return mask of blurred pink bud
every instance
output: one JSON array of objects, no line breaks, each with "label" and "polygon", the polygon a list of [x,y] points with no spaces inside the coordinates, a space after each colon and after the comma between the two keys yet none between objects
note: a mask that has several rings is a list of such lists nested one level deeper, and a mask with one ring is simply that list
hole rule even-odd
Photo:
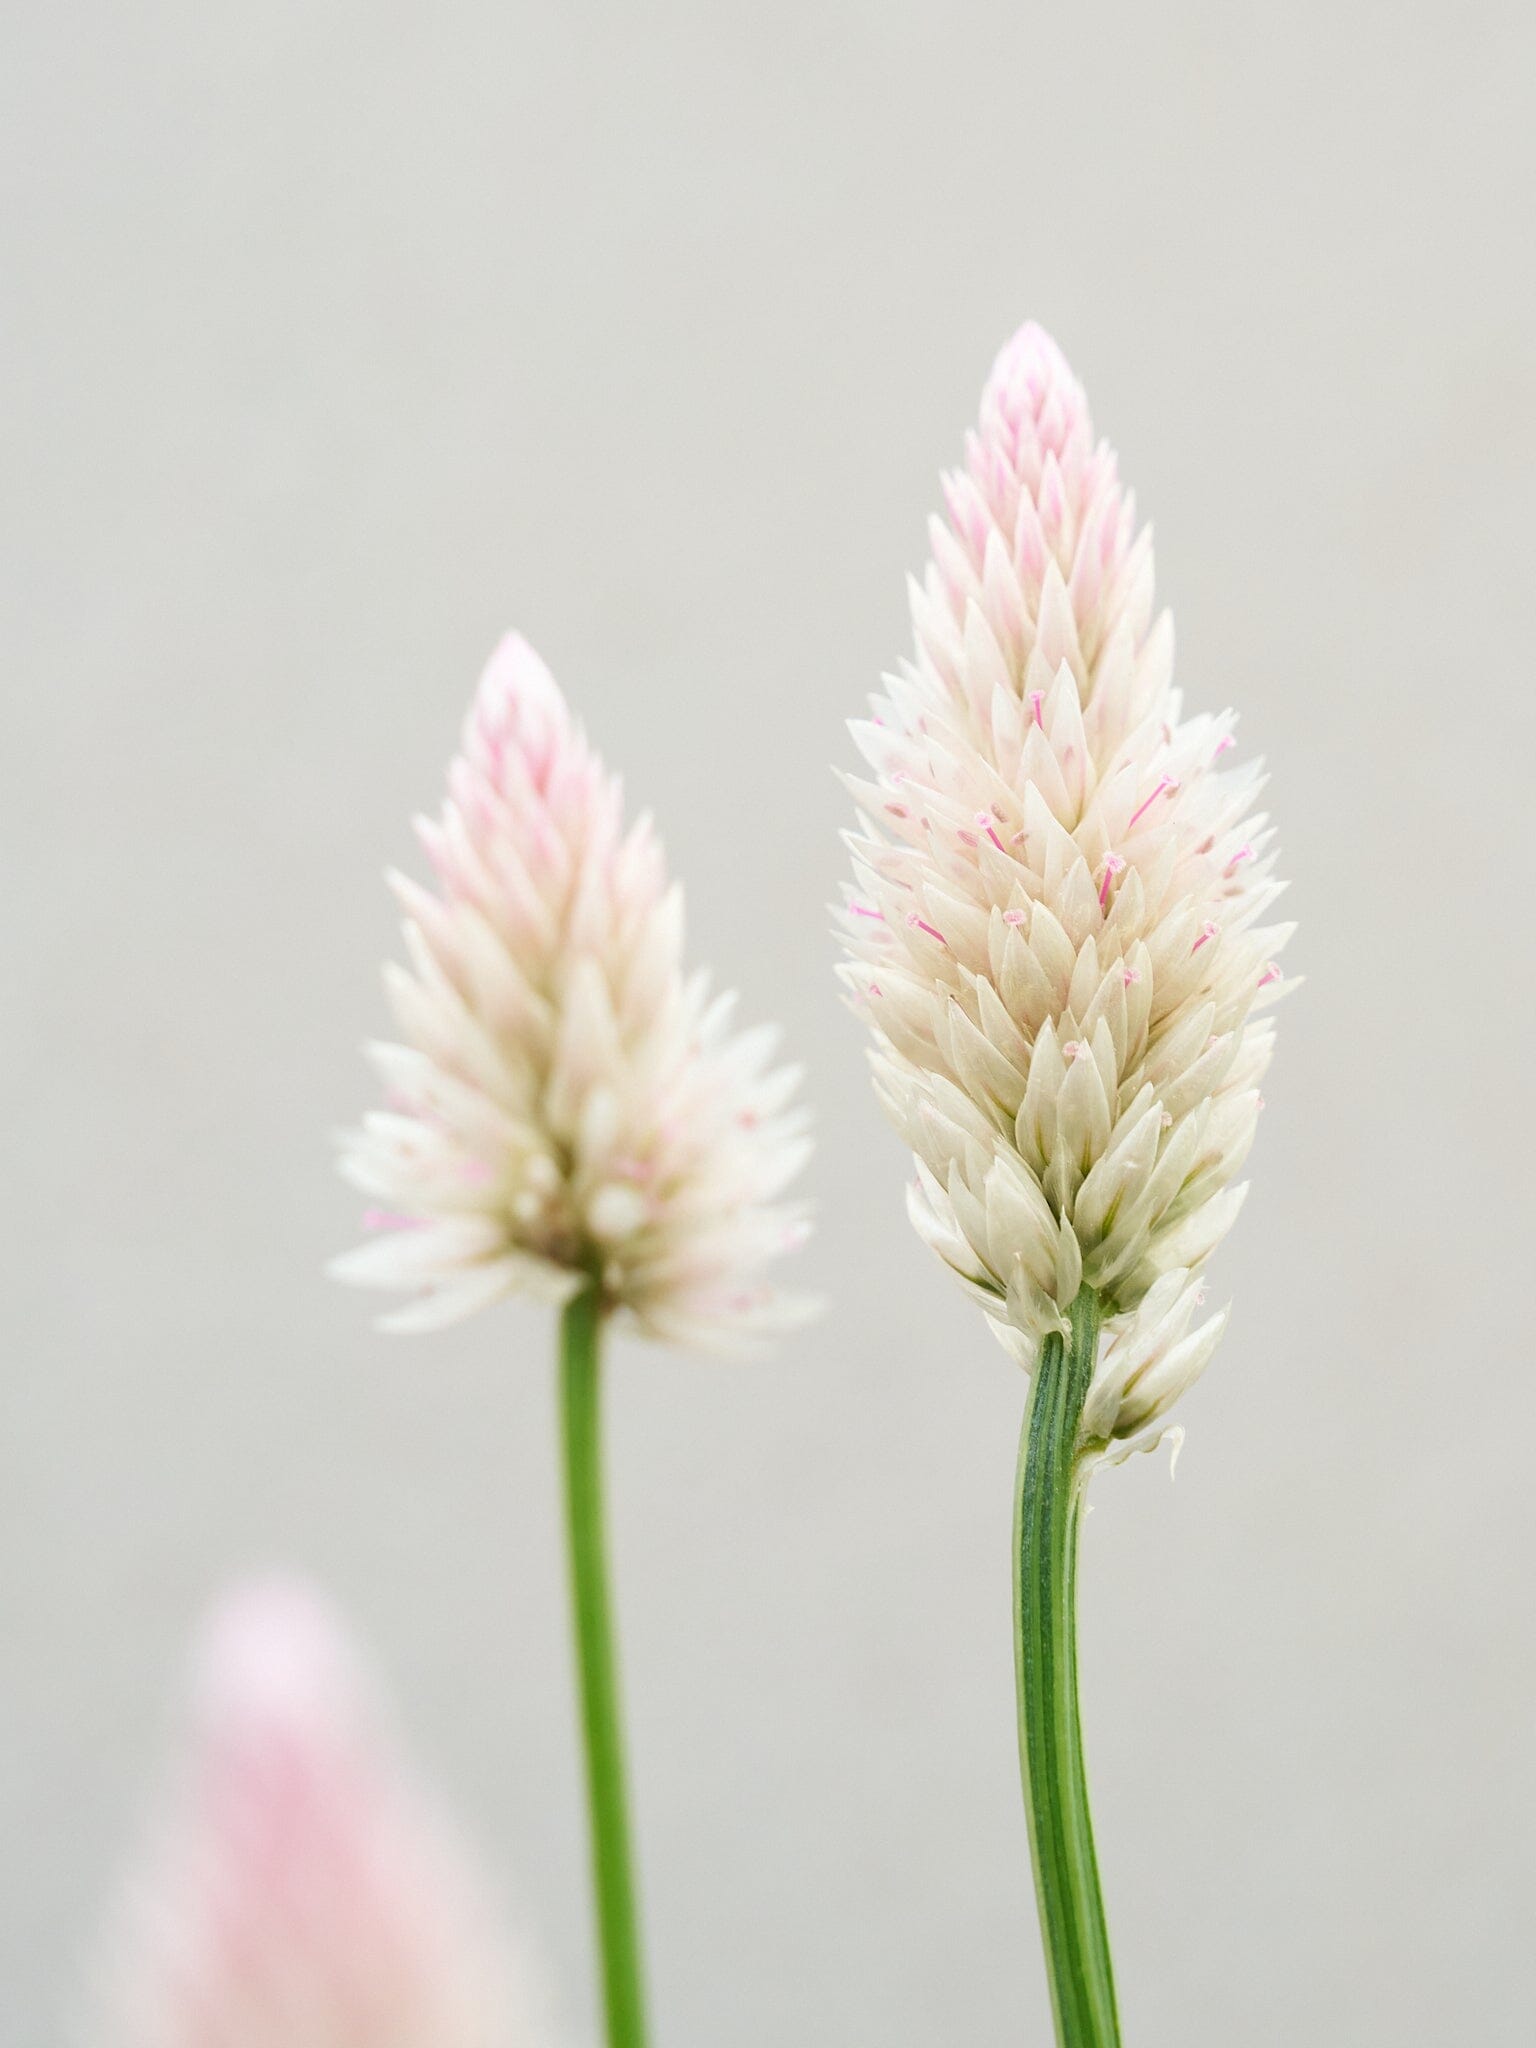
[{"label": "blurred pink bud", "polygon": [[324,1601],[303,1585],[270,1580],[237,1590],[212,1617],[196,1661],[189,1747],[173,1805],[120,1910],[109,1945],[92,2039],[102,2048],[528,2048],[534,2034],[513,2016],[511,1980],[485,1906],[447,1829],[401,1770],[375,1696]]}]

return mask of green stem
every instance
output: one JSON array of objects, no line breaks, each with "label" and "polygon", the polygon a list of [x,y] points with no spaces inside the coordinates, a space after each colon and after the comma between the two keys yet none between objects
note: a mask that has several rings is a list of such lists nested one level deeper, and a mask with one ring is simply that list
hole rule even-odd
[{"label": "green stem", "polygon": [[1120,2039],[1110,1952],[1096,1861],[1080,1730],[1075,1631],[1075,1585],[1078,1527],[1088,1468],[1077,1439],[1096,1357],[1101,1314],[1098,1296],[1085,1287],[1072,1305],[1070,1341],[1055,1333],[1046,1340],[1031,1386],[1020,1447],[1014,1530],[1014,1590],[1020,1755],[1041,1929],[1060,2048],[1117,2048]]},{"label": "green stem", "polygon": [[567,1305],[561,1323],[562,1424],[572,1597],[589,1799],[592,1859],[609,2048],[644,2048],[646,2039],[637,1912],[626,1798],[617,1675],[605,1550],[600,1427],[600,1348],[602,1309],[597,1288],[590,1284]]}]

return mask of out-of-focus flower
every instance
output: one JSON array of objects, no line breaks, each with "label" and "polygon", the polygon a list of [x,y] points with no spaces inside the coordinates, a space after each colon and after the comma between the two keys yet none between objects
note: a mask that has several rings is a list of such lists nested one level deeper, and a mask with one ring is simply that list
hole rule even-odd
[{"label": "out-of-focus flower", "polygon": [[853,732],[872,774],[850,780],[862,817],[851,843],[857,880],[844,909],[848,987],[874,1032],[877,1093],[918,1159],[912,1220],[985,1308],[996,1333],[1028,1369],[1084,1285],[1102,1298],[1107,1334],[1083,1427],[1096,1440],[1127,1436],[1156,1421],[1211,1356],[1222,1318],[1189,1332],[1199,1267],[1232,1223],[1245,1189],[1231,1185],[1253,1139],[1273,1027],[1258,1015],[1286,988],[1274,960],[1291,928],[1264,923],[1278,890],[1264,817],[1254,813],[1259,767],[1226,767],[1233,716],[1184,715],[1172,683],[1172,626],[1154,615],[1152,555],[1107,443],[1096,441],[1083,392],[1053,341],[1029,324],[1001,352],[961,472],[945,480],[948,518],[932,522],[932,563],[911,596],[916,649]]},{"label": "out-of-focus flower", "polygon": [[382,1322],[394,1330],[437,1327],[516,1290],[561,1302],[594,1277],[607,1307],[646,1337],[726,1350],[799,1320],[808,1306],[765,1285],[766,1268],[804,1236],[804,1213],[778,1201],[809,1153],[802,1114],[788,1108],[799,1075],[770,1067],[774,1030],[731,1031],[732,997],[710,997],[706,976],[682,971],[683,910],[648,817],[625,829],[620,786],[591,749],[542,661],[514,635],[492,657],[469,714],[441,822],[419,824],[438,885],[435,893],[395,875],[411,966],[386,970],[396,1022],[407,1043],[370,1048],[391,1106],[368,1117],[343,1151],[343,1173],[380,1206],[367,1217],[379,1236],[333,1264],[336,1276],[417,1296]]},{"label": "out-of-focus flower", "polygon": [[271,1581],[239,1591],[216,1613],[198,1659],[190,1746],[175,1799],[113,1925],[87,2036],[93,2048],[530,2048],[534,2038],[522,1997],[466,1864],[440,1819],[404,1777],[367,1685],[323,1602],[300,1585]]}]

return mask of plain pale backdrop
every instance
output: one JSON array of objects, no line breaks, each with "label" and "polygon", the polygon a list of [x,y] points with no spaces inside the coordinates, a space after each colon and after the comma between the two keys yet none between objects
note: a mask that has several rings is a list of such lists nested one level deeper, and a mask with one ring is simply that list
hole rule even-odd
[{"label": "plain pale backdrop", "polygon": [[1250,1203],[1211,1280],[1236,1306],[1178,1467],[1141,1459],[1098,1483],[1083,1570],[1087,1737],[1131,2048],[1530,2042],[1536,1874],[1533,1766],[1530,872],[1536,331],[1531,259],[1536,34],[1528,8],[1166,6],[372,7],[328,1],[108,6],[9,9],[3,47],[3,1425],[0,1429],[0,2044],[61,2042],[72,1990],[162,1761],[188,1631],[226,1577],[276,1560],[310,1568],[343,1600],[390,1673],[414,1744],[531,1928],[573,2043],[594,2031],[545,1316],[514,1306],[437,1339],[387,1340],[320,1268],[357,1228],[328,1140],[371,1099],[358,1045],[385,1022],[376,971],[395,939],[381,868],[414,859],[408,816],[432,804],[481,660],[511,623],[541,647],[688,882],[693,950],[785,1027],[819,1111],[819,1236],[802,1265],[833,1309],[777,1360],[744,1369],[625,1349],[613,1369],[610,1461],[657,2039],[662,2048],[970,2048],[1048,2039],[1017,1783],[1008,1614],[1009,1497],[1024,1383],[903,1221],[903,1160],[867,1093],[859,1033],[835,1003],[825,905],[841,878],[843,722],[906,643],[903,585],[996,346],[1029,314],[1062,340],[1155,528],[1187,702],[1240,707],[1242,743],[1268,756],[1307,985],[1285,1010]]}]

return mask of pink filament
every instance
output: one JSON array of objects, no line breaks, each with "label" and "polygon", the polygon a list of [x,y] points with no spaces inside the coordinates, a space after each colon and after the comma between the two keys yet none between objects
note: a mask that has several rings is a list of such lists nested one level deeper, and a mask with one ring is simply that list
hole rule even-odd
[{"label": "pink filament", "polygon": [[1174,778],[1163,776],[1151,794],[1135,811],[1128,822],[1128,828],[1135,825],[1140,818],[1165,791],[1173,791],[1178,787]]},{"label": "pink filament", "polygon": [[1282,971],[1276,963],[1270,962],[1257,985],[1260,989],[1280,979]]},{"label": "pink filament", "polygon": [[1192,945],[1192,952],[1198,951],[1204,944],[1213,939],[1218,935],[1220,927],[1214,921],[1208,921],[1203,925],[1200,935]]},{"label": "pink filament", "polygon": [[1101,910],[1107,908],[1108,897],[1112,883],[1115,877],[1124,870],[1126,864],[1123,858],[1111,853],[1106,857],[1105,870],[1098,894]]},{"label": "pink filament", "polygon": [[915,912],[909,914],[907,921],[909,927],[921,930],[942,945],[947,945],[947,941],[942,933],[923,919]]}]

